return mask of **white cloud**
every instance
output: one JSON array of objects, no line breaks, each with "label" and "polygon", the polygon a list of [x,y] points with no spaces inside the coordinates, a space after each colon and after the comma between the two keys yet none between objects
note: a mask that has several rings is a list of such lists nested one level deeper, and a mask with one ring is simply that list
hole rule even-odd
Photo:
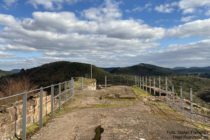
[{"label": "white cloud", "polygon": [[210,16],[210,8],[205,14],[206,16]]},{"label": "white cloud", "polygon": [[104,5],[101,6],[97,8],[92,8],[85,10],[84,10],[83,14],[85,17],[86,18],[90,20],[109,20],[121,18],[122,14],[119,8],[118,9],[118,4],[116,3],[114,3],[110,0],[105,0],[105,1]]},{"label": "white cloud", "polygon": [[41,6],[46,9],[49,10],[61,9],[62,8],[64,4],[70,4],[78,2],[80,0],[29,0],[28,2],[34,6],[35,8],[39,8],[37,7]]},{"label": "white cloud", "polygon": [[186,37],[197,36],[206,37],[204,38],[210,37],[210,18],[208,19],[200,20],[196,20],[191,22],[185,23],[185,24],[174,27],[173,28],[168,30],[166,34],[169,36],[182,37]]},{"label": "white cloud", "polygon": [[148,3],[143,6],[139,6],[132,9],[127,9],[126,12],[128,13],[137,12],[148,11],[152,11],[152,4],[150,3]]},{"label": "white cloud", "polygon": [[3,0],[3,1],[7,7],[9,7],[16,3],[17,3],[18,0]]},{"label": "white cloud", "polygon": [[11,54],[0,51],[0,58],[2,59],[5,58],[3,59],[8,58],[9,58],[13,56],[12,54],[11,56]]},{"label": "white cloud", "polygon": [[[71,12],[34,12],[31,18],[23,18],[19,19],[10,15],[0,14],[0,24],[4,26],[0,33],[0,57],[2,58],[0,61],[0,68],[10,68],[12,64],[20,69],[23,66],[30,67],[53,61],[62,60],[77,61],[82,62],[93,63],[99,66],[124,66],[142,62],[168,66],[182,66],[186,64],[193,65],[198,62],[201,65],[207,65],[210,59],[207,55],[210,51],[210,41],[207,39],[202,41],[184,45],[175,45],[161,49],[158,42],[161,39],[169,37],[182,37],[201,36],[206,38],[210,38],[210,19],[192,21],[190,22],[185,19],[186,23],[169,29],[165,29],[160,27],[153,27],[140,20],[132,19],[123,19],[122,11],[119,9],[118,4],[108,0],[102,5],[95,8],[86,9],[81,13],[82,17],[77,17],[75,13]],[[25,54],[33,52],[39,52],[41,56],[37,57],[28,58],[17,56],[15,58],[6,52],[18,51]],[[188,20],[191,20],[189,16]]]},{"label": "white cloud", "polygon": [[0,25],[11,26],[15,25],[13,26],[17,25],[18,20],[17,22],[16,20],[13,16],[4,14],[0,14]]},{"label": "white cloud", "polygon": [[125,60],[127,63],[127,65],[136,64],[141,62],[153,64],[166,67],[173,67],[182,66],[187,67],[198,66],[205,66],[209,65],[210,59],[210,54],[209,56],[210,48],[210,40],[208,39],[206,40],[199,41],[197,42],[191,43],[184,45],[175,45],[175,44],[168,47],[167,49],[163,48],[157,51],[153,51],[149,53],[141,55],[139,55],[131,59]]},{"label": "white cloud", "polygon": [[187,22],[191,21],[195,18],[197,17],[194,16],[185,16],[181,18],[182,23],[183,22]]},{"label": "white cloud", "polygon": [[[43,54],[39,59],[45,58],[45,59],[46,61],[40,61],[44,63],[47,61],[46,59],[55,60],[66,60],[87,62],[91,62],[100,65],[107,63],[113,63],[121,60],[119,59],[131,58],[141,53],[145,53],[149,52],[151,48],[155,48],[159,45],[155,42],[164,36],[164,28],[152,27],[140,21],[132,19],[122,19],[122,14],[117,4],[107,0],[106,3],[96,8],[87,9],[83,11],[83,18],[78,18],[73,12],[34,12],[31,18],[16,19],[13,16],[0,14],[0,22],[4,27],[0,35],[2,47],[0,46],[4,51],[9,51],[13,50],[17,51],[21,51],[25,53],[33,51],[37,51]],[[100,17],[102,18],[95,18]]]},{"label": "white cloud", "polygon": [[170,13],[174,11],[178,4],[177,2],[175,2],[168,4],[169,3],[165,4],[162,4],[158,6],[155,7],[155,10],[161,13]]},{"label": "white cloud", "polygon": [[204,11],[204,7],[205,8],[209,9],[210,7],[210,1],[208,0],[200,0],[202,1],[196,0],[182,0],[179,2],[179,6],[182,11],[183,9],[183,13],[186,14],[188,14],[196,12],[197,9],[199,8],[203,8]]}]

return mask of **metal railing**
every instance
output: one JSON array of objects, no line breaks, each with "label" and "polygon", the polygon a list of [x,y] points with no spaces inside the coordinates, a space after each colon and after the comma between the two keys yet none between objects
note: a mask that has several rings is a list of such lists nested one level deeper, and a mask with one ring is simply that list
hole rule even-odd
[{"label": "metal railing", "polygon": [[[210,125],[210,109],[203,107],[197,103],[194,102],[193,86],[192,88],[191,86],[187,92],[182,89],[184,89],[181,83],[180,86],[175,86],[170,78],[171,77],[152,76],[154,77],[145,76],[141,76],[121,75],[113,75],[111,76],[104,76],[104,87],[107,87],[107,85],[126,85],[130,86],[132,85],[136,85],[147,92],[153,95],[154,96],[163,96],[165,100],[162,100],[172,108],[182,113],[186,116],[197,121],[200,121],[206,124]],[[186,100],[186,95],[188,95],[188,96]],[[185,92],[185,96],[183,95]],[[205,111],[202,110],[205,109]]]},{"label": "metal railing", "polygon": [[[28,91],[18,94],[13,95],[6,97],[0,98],[1,106],[5,106],[5,108],[10,109],[15,109],[16,113],[15,114],[16,117],[14,118],[15,124],[15,131],[14,133],[16,137],[18,137],[17,130],[19,129],[20,131],[19,133],[22,140],[26,140],[27,136],[27,127],[31,125],[32,124],[27,121],[32,117],[27,115],[37,109],[38,109],[38,115],[34,115],[31,122],[36,123],[38,123],[39,128],[42,128],[43,126],[44,121],[44,117],[50,114],[52,118],[56,109],[61,109],[61,106],[66,102],[73,97],[74,93],[74,79],[72,78],[71,80],[60,83],[55,84],[45,87],[41,87],[41,88]],[[21,128],[18,128],[20,124]]]},{"label": "metal railing", "polygon": [[[191,86],[189,89],[189,95],[188,99],[185,99],[183,95],[183,87],[181,84],[178,88],[177,86],[177,90],[179,90],[179,92],[175,91],[175,86],[172,84],[168,84],[173,82],[169,81],[169,78],[167,77],[164,78],[160,77],[156,78],[154,77],[141,77],[138,79],[141,79],[138,86],[144,90],[150,93],[155,96],[159,96],[163,95],[165,97],[163,101],[164,101],[172,108],[180,112],[191,119],[194,119],[195,121],[199,121],[206,124],[210,126],[210,109],[203,107],[193,102],[193,97],[194,97],[193,93],[193,89]],[[157,83],[156,81],[158,78],[158,84],[155,83]],[[151,84],[152,82],[153,80],[153,85]],[[202,110],[206,109],[205,110],[205,111]]]}]

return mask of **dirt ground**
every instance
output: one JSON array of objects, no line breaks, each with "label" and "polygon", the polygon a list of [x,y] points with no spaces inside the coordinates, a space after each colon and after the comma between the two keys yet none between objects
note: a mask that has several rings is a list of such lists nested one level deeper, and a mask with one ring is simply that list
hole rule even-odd
[{"label": "dirt ground", "polygon": [[180,139],[185,140],[204,139],[204,140],[208,139],[208,132],[200,128],[192,122],[177,112],[176,112],[157,99],[158,97],[153,97],[148,95],[142,91],[131,87],[121,86],[116,86],[100,90],[94,91],[80,91],[76,93],[74,99],[70,100],[57,115],[54,119],[50,120],[45,126],[30,138],[32,140],[103,140],[167,140]]}]

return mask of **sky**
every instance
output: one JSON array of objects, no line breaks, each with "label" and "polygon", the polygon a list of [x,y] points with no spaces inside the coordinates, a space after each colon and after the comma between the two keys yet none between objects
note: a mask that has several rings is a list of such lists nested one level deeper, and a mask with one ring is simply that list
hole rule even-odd
[{"label": "sky", "polygon": [[0,69],[7,70],[25,68],[29,68],[56,61],[67,61],[89,63],[102,67],[130,66],[135,64],[146,63],[167,67],[175,67],[210,66],[210,0],[112,0],[0,0]]}]

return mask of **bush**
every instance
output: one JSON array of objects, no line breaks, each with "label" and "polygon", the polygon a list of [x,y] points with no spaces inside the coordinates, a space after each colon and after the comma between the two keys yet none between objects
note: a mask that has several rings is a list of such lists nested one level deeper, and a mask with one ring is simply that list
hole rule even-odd
[{"label": "bush", "polygon": [[24,77],[13,78],[9,78],[3,79],[5,80],[1,82],[0,87],[0,97],[3,97],[12,95],[26,91],[28,91],[37,87],[37,86],[32,83],[28,77],[22,76]]}]

